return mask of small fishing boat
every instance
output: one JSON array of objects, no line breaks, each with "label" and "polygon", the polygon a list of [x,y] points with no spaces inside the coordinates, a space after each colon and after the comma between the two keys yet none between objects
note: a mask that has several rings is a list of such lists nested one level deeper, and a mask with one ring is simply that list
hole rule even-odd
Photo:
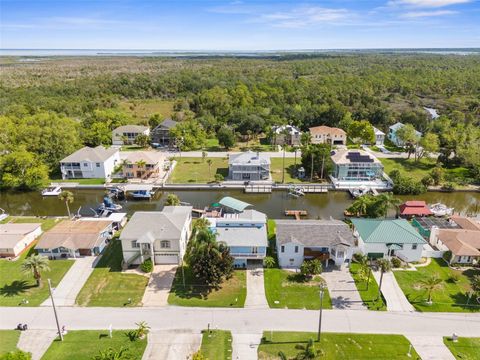
[{"label": "small fishing boat", "polygon": [[370,193],[370,189],[364,186],[362,186],[358,188],[351,188],[348,190],[351,195],[353,198],[357,198],[359,197],[367,194]]},{"label": "small fishing boat", "polygon": [[103,202],[96,210],[98,214],[100,214],[105,211],[115,212],[121,210],[122,208],[122,206],[118,204],[115,204],[108,195],[105,195],[103,201]]},{"label": "small fishing boat", "polygon": [[6,213],[4,209],[0,208],[0,221],[2,221],[6,219],[7,217],[8,219],[9,214]]},{"label": "small fishing boat", "polygon": [[132,197],[136,199],[151,199],[154,194],[152,191],[148,190],[137,190],[139,191],[135,191],[132,193]]},{"label": "small fishing boat", "polygon": [[445,204],[440,203],[437,203],[430,205],[430,210],[435,216],[440,217],[445,216],[449,216],[453,215],[454,209],[455,208],[450,208],[445,205]]},{"label": "small fishing boat", "polygon": [[61,187],[59,186],[51,186],[41,191],[42,196],[59,196],[62,191]]},{"label": "small fishing boat", "polygon": [[305,195],[301,187],[295,187],[291,186],[293,187],[289,187],[288,192],[289,195],[296,197],[303,196]]}]

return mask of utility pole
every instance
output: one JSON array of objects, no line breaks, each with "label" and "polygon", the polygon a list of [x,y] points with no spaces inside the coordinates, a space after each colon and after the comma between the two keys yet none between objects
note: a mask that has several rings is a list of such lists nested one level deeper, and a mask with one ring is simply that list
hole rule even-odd
[{"label": "utility pole", "polygon": [[324,168],[325,154],[324,154],[322,158],[321,172],[321,176],[322,180],[324,179],[323,172],[324,172]]},{"label": "utility pole", "polygon": [[323,301],[325,286],[323,283],[321,283],[320,288],[320,307],[319,318],[318,331],[317,342],[320,342],[321,336],[322,315],[323,305]]},{"label": "utility pole", "polygon": [[61,341],[63,341],[63,334],[60,327],[58,317],[54,300],[53,295],[51,284],[51,280],[49,278],[48,280],[48,284],[50,296],[54,313],[57,327],[58,333]]},{"label": "utility pole", "polygon": [[313,180],[313,152],[311,152],[311,167],[310,182],[314,181]]}]

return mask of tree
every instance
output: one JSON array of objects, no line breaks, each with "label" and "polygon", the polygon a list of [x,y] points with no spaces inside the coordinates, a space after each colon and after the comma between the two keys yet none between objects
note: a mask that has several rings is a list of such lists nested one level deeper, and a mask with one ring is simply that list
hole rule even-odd
[{"label": "tree", "polygon": [[381,288],[383,280],[383,277],[384,273],[391,271],[392,266],[390,261],[387,259],[379,259],[377,262],[377,264],[379,268],[381,273],[380,277],[379,286],[377,297],[377,300],[380,299],[381,295]]},{"label": "tree", "polygon": [[219,183],[223,181],[224,180],[224,176],[222,174],[218,173],[216,173],[214,177],[215,181],[215,182]]},{"label": "tree", "polygon": [[202,151],[201,156],[202,154],[202,162],[205,162],[205,160],[208,154],[206,151]]},{"label": "tree", "polygon": [[312,140],[311,133],[309,132],[303,132],[300,137],[300,142],[302,147],[308,147],[311,143],[311,138]]},{"label": "tree", "polygon": [[217,138],[219,142],[220,145],[224,147],[227,151],[235,145],[235,134],[232,128],[228,126],[225,125],[220,128],[217,133]]},{"label": "tree", "polygon": [[200,219],[196,219],[193,228],[195,233],[202,230],[207,230],[211,224],[210,225],[210,221],[206,218],[198,218]]},{"label": "tree", "polygon": [[179,197],[175,194],[168,194],[164,205],[167,206],[176,206],[180,205],[180,201]]},{"label": "tree", "polygon": [[71,216],[69,204],[73,203],[74,201],[74,196],[72,192],[68,191],[62,191],[58,196],[59,200],[65,202],[66,207],[67,209],[68,217],[70,220]]},{"label": "tree", "polygon": [[207,163],[209,172],[209,179],[211,176],[211,169],[213,162],[213,160],[211,159],[207,159]]},{"label": "tree", "polygon": [[412,152],[413,154],[415,147],[420,139],[416,132],[415,128],[411,124],[407,124],[402,127],[396,131],[396,136],[407,149],[408,153],[408,158],[410,158]]},{"label": "tree", "polygon": [[436,275],[432,275],[424,279],[421,279],[420,282],[423,288],[427,289],[428,298],[427,303],[431,304],[432,302],[432,292],[435,290],[440,288],[443,281],[443,280]]},{"label": "tree", "polygon": [[375,197],[374,207],[376,208],[376,213],[381,215],[383,214],[386,218],[388,214],[388,210],[390,209],[394,209],[397,211],[399,206],[402,202],[398,198],[394,197],[392,193],[388,192],[389,193],[382,193]]},{"label": "tree", "polygon": [[204,147],[206,142],[207,134],[198,122],[192,119],[188,119],[178,123],[176,126],[170,129],[170,134],[173,138],[177,139],[177,144],[181,144],[181,150],[185,151],[196,150]]},{"label": "tree", "polygon": [[98,354],[93,357],[93,360],[128,360],[132,359],[132,355],[129,349],[127,348],[121,347],[121,348],[117,350],[118,349],[109,348],[105,350],[100,350]]},{"label": "tree", "polygon": [[321,274],[322,270],[322,265],[319,259],[315,259],[311,260],[304,260],[300,268],[300,270],[301,274],[306,278],[311,278],[315,275],[317,275]]},{"label": "tree", "polygon": [[163,122],[164,118],[160,113],[156,113],[152,115],[151,115],[148,121],[148,124],[151,129],[153,129]]},{"label": "tree", "polygon": [[375,133],[373,127],[368,120],[362,120],[360,121],[352,121],[349,126],[347,131],[348,135],[355,143],[370,144],[375,144]]},{"label": "tree", "polygon": [[135,139],[135,144],[143,148],[148,147],[150,143],[150,138],[148,135],[144,134],[139,134]]},{"label": "tree", "polygon": [[357,216],[362,216],[366,215],[369,211],[368,211],[371,205],[374,201],[374,198],[370,195],[364,195],[355,199],[350,207],[346,209],[347,211],[348,212]]},{"label": "tree", "polygon": [[296,348],[301,349],[301,350],[294,359],[298,360],[303,360],[312,359],[316,358],[319,352],[315,348],[314,344],[313,339],[309,339],[309,340],[306,346],[301,345],[297,345]]},{"label": "tree", "polygon": [[437,166],[430,171],[430,176],[431,176],[433,180],[433,184],[437,186],[441,184],[443,182],[444,178],[445,171],[444,170],[441,166]]},{"label": "tree", "polygon": [[47,166],[41,163],[36,155],[23,149],[21,149],[5,154],[0,157],[0,188],[8,188],[22,190],[35,190],[44,186],[48,181],[48,170]]},{"label": "tree", "polygon": [[271,256],[266,256],[263,261],[263,265],[268,268],[271,268],[275,267],[276,263],[275,258]]},{"label": "tree", "polygon": [[333,167],[333,163],[331,159],[330,148],[330,144],[315,144],[307,147],[303,148],[302,153],[301,162],[307,174],[315,175],[324,180],[331,171],[332,171]]},{"label": "tree", "polygon": [[426,133],[419,141],[416,147],[416,153],[415,160],[418,161],[424,157],[428,156],[433,153],[439,152],[439,139],[437,135],[432,133]]},{"label": "tree", "polygon": [[41,282],[41,272],[50,271],[49,262],[48,258],[41,255],[32,255],[25,259],[21,266],[21,270],[24,272],[33,274],[33,276],[36,281],[36,287],[40,286]]},{"label": "tree", "polygon": [[137,323],[135,323],[137,326],[136,332],[137,336],[138,339],[142,339],[149,333],[150,327],[145,321],[141,321]]}]

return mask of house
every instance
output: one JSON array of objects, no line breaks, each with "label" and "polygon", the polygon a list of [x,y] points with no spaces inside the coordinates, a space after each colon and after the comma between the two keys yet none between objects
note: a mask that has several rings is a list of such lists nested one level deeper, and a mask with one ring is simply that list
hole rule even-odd
[{"label": "house", "polygon": [[173,120],[168,118],[163,121],[163,122],[159,124],[152,130],[150,135],[153,146],[164,146],[173,147],[175,139],[170,135],[170,130],[176,126],[177,122]]},{"label": "house", "polygon": [[257,152],[247,151],[247,152],[236,154],[231,154],[229,157],[229,180],[238,181],[247,181],[270,180],[270,159],[267,155]]},{"label": "house", "polygon": [[276,226],[276,246],[279,264],[283,268],[299,268],[304,260],[315,259],[320,259],[326,267],[330,263],[336,266],[340,267],[350,263],[352,256],[355,243],[353,235],[348,225],[341,221],[337,220],[275,220]]},{"label": "house", "polygon": [[351,220],[354,227],[354,236],[357,237],[359,251],[371,258],[381,258],[395,256],[407,262],[419,261],[422,256],[423,245],[427,243],[422,237],[408,221],[404,219],[365,219],[355,218]]},{"label": "house", "polygon": [[285,144],[293,146],[299,146],[301,143],[301,131],[297,127],[290,125],[283,125],[281,126],[276,126],[272,128],[273,135],[273,139],[272,144],[275,145],[283,145]]},{"label": "house", "polygon": [[135,143],[136,138],[140,135],[144,135],[149,136],[150,134],[150,129],[148,126],[136,125],[125,125],[117,128],[112,131],[112,145],[131,145]]},{"label": "house", "polygon": [[378,146],[383,146],[384,144],[385,137],[385,133],[378,129],[379,128],[373,127],[375,135],[375,145]]},{"label": "house", "polygon": [[[390,141],[396,145],[397,146],[402,146],[404,145],[402,141],[396,135],[398,130],[405,126],[403,123],[398,122],[393,125],[389,127],[388,137]],[[418,131],[416,131],[416,136],[418,137],[422,137],[422,133]]]},{"label": "house", "polygon": [[161,152],[155,151],[132,151],[134,152],[129,152],[122,162],[122,173],[124,177],[130,179],[132,178],[145,179],[156,176],[163,170],[163,165],[166,157]]},{"label": "house", "polygon": [[432,229],[459,229],[460,227],[454,222],[452,220],[441,217],[414,217],[412,220],[412,224],[422,236],[426,239],[430,239]]},{"label": "house", "polygon": [[60,167],[63,180],[64,179],[98,178],[106,179],[110,178],[114,171],[115,167],[120,162],[119,150],[115,148],[106,148],[103,146],[98,146],[94,148],[85,147],[77,151],[60,161]]},{"label": "house", "polygon": [[210,228],[216,235],[216,241],[225,243],[230,248],[230,253],[234,259],[234,267],[246,267],[248,263],[254,262],[258,262],[262,263],[266,255],[266,250],[268,246],[267,225],[267,220],[266,215],[255,210],[246,210],[235,214],[227,214],[220,218],[207,218],[210,223]]},{"label": "house", "polygon": [[345,131],[339,128],[335,128],[321,125],[323,126],[320,126],[309,128],[311,136],[311,144],[321,144],[326,143],[334,145],[346,145],[347,141],[347,135]]},{"label": "house", "polygon": [[6,224],[0,224],[0,257],[10,257],[15,258],[24,252],[42,233],[41,223],[8,223]]},{"label": "house", "polygon": [[405,218],[418,217],[423,217],[433,215],[431,211],[428,207],[425,201],[407,201],[403,204],[401,204],[399,208],[400,212],[400,216]]},{"label": "house", "polygon": [[124,261],[127,265],[140,264],[147,259],[152,259],[154,264],[180,264],[185,254],[187,244],[191,234],[192,214],[192,206],[165,206],[162,211],[140,212],[135,212],[123,230],[120,236]]},{"label": "house", "polygon": [[101,254],[107,244],[113,235],[112,222],[108,220],[97,221],[64,220],[48,231],[43,234],[35,248],[40,255],[47,256],[52,259],[85,256],[92,256]]}]

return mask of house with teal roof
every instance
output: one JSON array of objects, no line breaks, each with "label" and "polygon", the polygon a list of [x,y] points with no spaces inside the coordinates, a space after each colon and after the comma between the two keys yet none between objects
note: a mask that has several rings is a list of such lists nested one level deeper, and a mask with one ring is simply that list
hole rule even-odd
[{"label": "house with teal roof", "polygon": [[418,232],[406,219],[366,219],[356,218],[351,220],[354,227],[354,235],[357,239],[359,250],[370,258],[387,258],[395,256],[407,262],[413,262],[421,260],[423,247],[427,243]]}]

